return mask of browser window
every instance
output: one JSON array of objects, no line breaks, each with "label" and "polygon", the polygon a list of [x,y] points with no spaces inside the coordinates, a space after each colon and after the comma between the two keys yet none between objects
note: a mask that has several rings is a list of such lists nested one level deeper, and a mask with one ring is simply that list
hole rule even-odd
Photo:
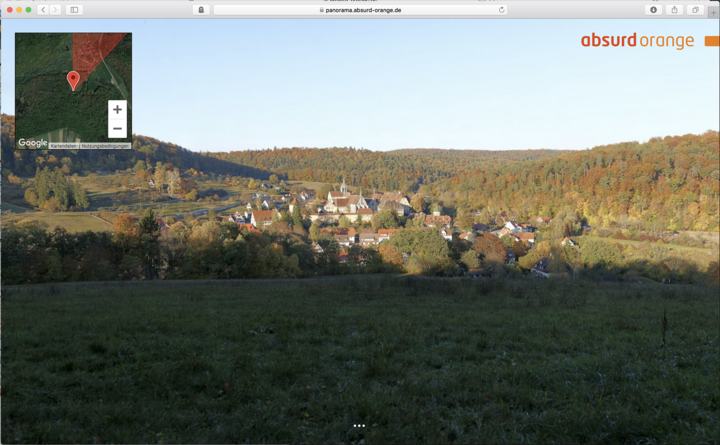
[{"label": "browser window", "polygon": [[709,1],[471,1],[467,0],[329,1],[69,1],[1,1],[0,108],[2,115],[2,285],[6,323],[2,439],[8,443],[452,443],[717,442],[717,310],[720,156],[718,3]]}]

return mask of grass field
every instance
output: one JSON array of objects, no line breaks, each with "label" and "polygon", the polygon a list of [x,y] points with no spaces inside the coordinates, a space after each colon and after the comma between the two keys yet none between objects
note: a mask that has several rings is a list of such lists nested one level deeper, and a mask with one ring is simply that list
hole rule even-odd
[{"label": "grass field", "polygon": [[[288,188],[292,187],[294,185],[300,185],[308,189],[318,191],[327,183],[321,182],[297,181],[285,181]],[[355,193],[360,193],[360,187],[354,186],[348,186],[349,190]],[[366,190],[363,192],[366,197],[370,196],[371,190]]]},{"label": "grass field", "polygon": [[[13,222],[26,221],[38,221],[47,223],[50,231],[54,230],[55,227],[63,227],[70,233],[83,232],[88,230],[97,231],[104,231],[110,227],[110,225],[94,217],[87,213],[74,212],[49,214],[46,212],[29,212],[13,216]],[[6,210],[7,203],[2,203],[2,209]],[[3,225],[9,222],[3,217]]]},{"label": "grass field", "polygon": [[8,210],[12,210],[12,212],[16,214],[29,212],[33,212],[34,211],[28,208],[19,206],[5,202],[4,202],[0,205],[3,212]]},{"label": "grass field", "polygon": [[[676,443],[718,443],[718,319],[717,288],[593,283],[525,279],[504,281],[355,276],[309,280],[86,283],[3,287],[4,313],[2,427],[4,443]],[[666,347],[662,348],[661,317],[667,309]]]},{"label": "grass field", "polygon": [[[596,236],[584,235],[576,237],[576,238],[580,239],[584,238],[598,240],[626,245],[631,245],[637,247],[641,245],[646,242],[630,240],[623,240],[611,238],[605,238]],[[685,251],[695,251],[705,253],[713,253],[718,251],[716,250],[705,248],[693,247],[676,245],[672,244],[663,244],[663,246],[670,250]]]}]

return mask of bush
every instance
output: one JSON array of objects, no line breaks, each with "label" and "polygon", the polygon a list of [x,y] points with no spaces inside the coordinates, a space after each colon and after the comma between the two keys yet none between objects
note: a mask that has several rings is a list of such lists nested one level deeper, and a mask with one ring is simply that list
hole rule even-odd
[{"label": "bush", "polygon": [[24,182],[20,177],[16,176],[13,174],[12,174],[8,176],[8,179],[11,184],[23,184]]},{"label": "bush", "polygon": [[185,199],[189,201],[196,201],[198,198],[198,193],[196,189],[194,189],[185,195]]}]

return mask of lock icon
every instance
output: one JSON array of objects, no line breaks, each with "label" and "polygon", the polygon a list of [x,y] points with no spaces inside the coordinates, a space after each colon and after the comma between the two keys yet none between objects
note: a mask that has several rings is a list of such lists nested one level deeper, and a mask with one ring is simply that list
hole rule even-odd
[{"label": "lock icon", "polygon": [[204,14],[204,8],[203,6],[199,6],[198,9],[198,13],[200,14]]}]

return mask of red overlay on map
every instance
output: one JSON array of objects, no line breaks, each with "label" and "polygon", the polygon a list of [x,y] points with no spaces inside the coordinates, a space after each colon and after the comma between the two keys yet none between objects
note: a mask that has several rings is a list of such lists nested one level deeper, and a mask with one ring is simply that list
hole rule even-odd
[{"label": "red overlay on map", "polygon": [[80,77],[76,87],[81,84],[115,47],[126,34],[124,33],[73,33],[73,70],[78,73]]}]

